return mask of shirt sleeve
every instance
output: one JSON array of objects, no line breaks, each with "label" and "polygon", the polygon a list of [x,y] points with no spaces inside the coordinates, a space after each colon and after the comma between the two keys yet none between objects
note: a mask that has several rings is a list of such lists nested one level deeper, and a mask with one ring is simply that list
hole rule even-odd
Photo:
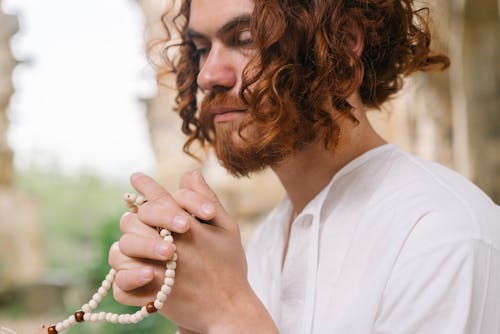
[{"label": "shirt sleeve", "polygon": [[400,254],[385,289],[373,329],[373,334],[397,333],[402,334],[427,333],[454,334],[493,333],[500,334],[500,250],[482,238],[478,238],[466,228],[467,224],[462,221],[454,222],[440,215],[430,215],[417,225]]}]

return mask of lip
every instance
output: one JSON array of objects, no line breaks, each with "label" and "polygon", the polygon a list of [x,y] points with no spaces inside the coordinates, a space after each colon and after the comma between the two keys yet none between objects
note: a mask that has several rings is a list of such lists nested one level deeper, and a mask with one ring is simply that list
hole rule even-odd
[{"label": "lip", "polygon": [[229,122],[241,117],[246,111],[246,109],[241,109],[229,107],[222,107],[211,110],[211,112],[214,116],[214,122]]}]

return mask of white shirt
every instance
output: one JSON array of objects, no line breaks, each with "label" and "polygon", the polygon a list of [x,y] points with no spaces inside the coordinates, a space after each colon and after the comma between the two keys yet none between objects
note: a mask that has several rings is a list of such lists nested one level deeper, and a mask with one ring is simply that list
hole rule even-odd
[{"label": "white shirt", "polygon": [[289,248],[282,268],[283,248],[292,211],[291,203],[287,198],[275,208],[257,230],[247,248],[250,283],[283,334],[298,333],[338,334],[391,333],[455,334],[470,333],[500,334],[500,209],[479,189],[460,175],[440,165],[413,157],[395,145],[388,144],[369,151],[352,161],[336,174],[328,186],[319,193],[293,222],[290,228]]}]

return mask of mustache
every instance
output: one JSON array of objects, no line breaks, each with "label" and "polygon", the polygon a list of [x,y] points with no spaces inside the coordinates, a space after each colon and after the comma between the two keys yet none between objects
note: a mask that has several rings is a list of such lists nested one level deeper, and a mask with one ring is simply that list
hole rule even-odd
[{"label": "mustache", "polygon": [[235,96],[227,93],[221,93],[209,92],[203,99],[201,105],[201,110],[205,112],[209,112],[214,109],[218,107],[233,107],[236,109],[245,109],[248,107],[242,100],[239,96]]},{"label": "mustache", "polygon": [[244,103],[240,97],[227,93],[222,93],[210,92],[205,95],[202,101],[200,107],[200,122],[205,126],[212,129],[214,128],[213,119],[215,115],[211,111],[217,108],[223,108],[228,107],[236,109],[247,109],[248,105]]}]

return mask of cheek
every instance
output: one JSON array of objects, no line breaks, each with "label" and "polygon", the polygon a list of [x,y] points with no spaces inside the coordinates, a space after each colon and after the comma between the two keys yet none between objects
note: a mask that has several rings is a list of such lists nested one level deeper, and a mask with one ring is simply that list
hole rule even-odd
[{"label": "cheek", "polygon": [[242,83],[243,76],[243,72],[245,72],[246,78],[249,79],[257,72],[257,68],[258,64],[254,61],[255,55],[255,51],[251,50],[244,50],[238,51],[236,56],[237,61],[239,74],[240,72],[239,78]]}]

